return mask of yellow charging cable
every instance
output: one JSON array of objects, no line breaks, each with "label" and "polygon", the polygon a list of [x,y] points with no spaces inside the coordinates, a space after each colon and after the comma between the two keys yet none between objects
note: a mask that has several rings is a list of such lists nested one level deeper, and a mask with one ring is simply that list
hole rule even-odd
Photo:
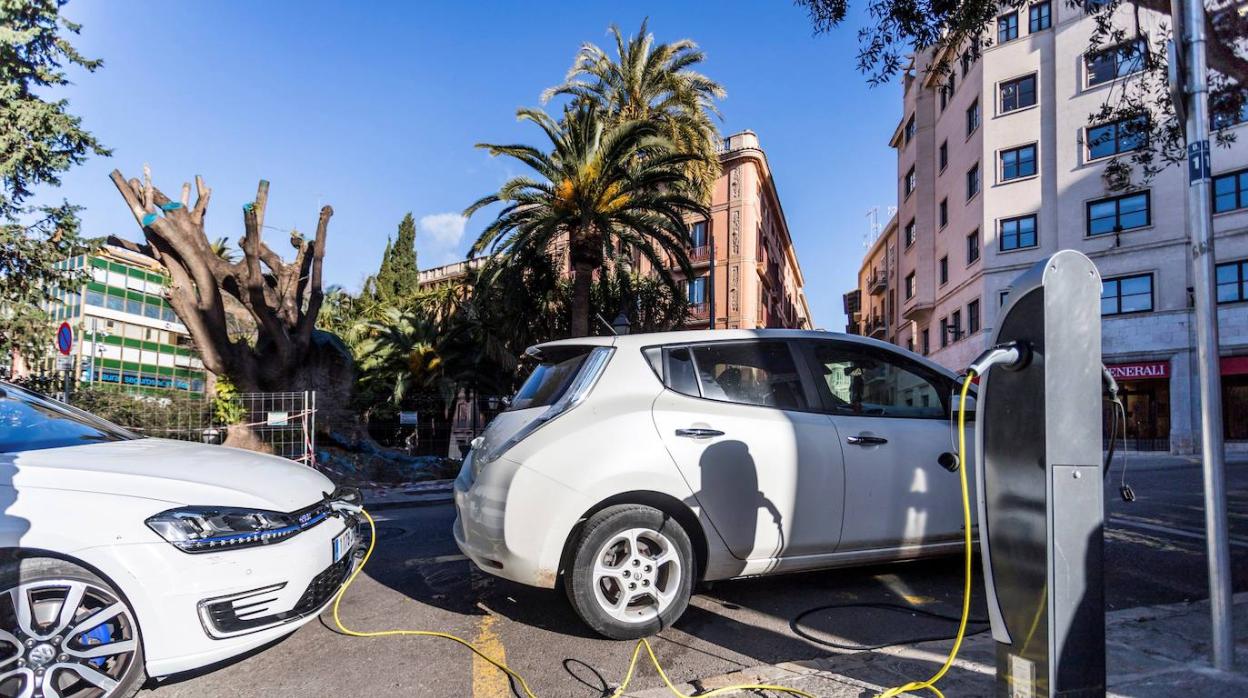
[{"label": "yellow charging cable", "polygon": [[[376,538],[375,521],[367,511],[360,510],[370,528],[369,545],[362,560],[337,593],[332,610],[333,619],[338,630],[348,636],[363,638],[414,636],[442,638],[460,644],[501,671],[517,683],[525,698],[537,698],[523,677],[504,663],[489,656],[469,641],[448,633],[424,630],[355,631],[345,626],[340,619],[339,608],[343,597],[368,562],[375,548]],[[651,662],[668,689],[679,698],[695,698],[678,690],[664,671],[650,643],[643,637],[635,646],[624,681],[613,694],[611,698],[618,698],[623,695],[634,675],[642,649],[645,649]],[[780,686],[759,684],[727,686],[698,694],[698,698],[705,698],[730,692],[764,690],[785,693],[803,698],[816,698],[810,694],[796,689]]]},{"label": "yellow charging cable", "polygon": [[970,607],[972,576],[972,541],[969,493],[967,475],[968,465],[966,461],[965,428],[966,401],[974,376],[974,371],[968,371],[963,384],[960,396],[958,420],[958,453],[961,464],[959,468],[965,537],[965,578],[961,619],[952,649],[941,668],[925,681],[911,682],[888,690],[880,694],[876,698],[891,698],[910,691],[927,690],[942,698],[943,694],[935,685],[947,672],[955,660],[965,636],[965,631],[968,621]]}]

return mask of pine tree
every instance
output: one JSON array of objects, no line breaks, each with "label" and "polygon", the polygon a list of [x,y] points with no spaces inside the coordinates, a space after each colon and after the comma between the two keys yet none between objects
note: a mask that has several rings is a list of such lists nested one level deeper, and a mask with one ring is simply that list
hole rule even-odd
[{"label": "pine tree", "polygon": [[377,274],[370,278],[366,285],[366,289],[379,304],[396,305],[405,299],[411,298],[417,292],[419,279],[415,246],[415,222],[409,211],[399,224],[397,238],[393,242],[388,238],[380,267]]},{"label": "pine tree", "polygon": [[93,72],[101,63],[78,54],[63,33],[77,34],[81,27],[59,15],[65,0],[0,0],[0,153],[4,154],[0,161],[0,355],[16,348],[29,356],[38,355],[49,343],[48,317],[39,307],[59,285],[68,289],[81,281],[82,274],[68,274],[55,268],[57,262],[86,251],[87,247],[78,236],[77,208],[67,202],[30,208],[26,202],[40,185],[60,185],[60,175],[92,154],[108,155],[108,151],[82,126],[79,118],[68,112],[66,99],[45,100],[49,93],[69,82],[63,66],[74,65]]}]

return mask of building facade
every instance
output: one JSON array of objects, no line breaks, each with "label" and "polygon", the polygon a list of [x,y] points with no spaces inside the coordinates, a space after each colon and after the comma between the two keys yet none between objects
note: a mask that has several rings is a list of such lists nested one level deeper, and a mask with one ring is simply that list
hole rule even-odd
[{"label": "building facade", "polygon": [[[952,70],[947,76],[931,70],[933,56],[920,57],[905,78],[902,117],[892,140],[898,160],[898,330],[890,340],[921,352],[951,368],[960,369],[985,348],[1013,278],[1061,248],[1087,253],[1102,273],[1103,357],[1126,393],[1128,447],[1190,454],[1198,448],[1199,416],[1190,256],[1186,223],[1186,171],[1174,165],[1147,179],[1128,158],[1143,142],[1125,122],[1089,123],[1089,118],[1142,71],[1142,49],[1159,29],[1160,17],[1141,11],[1141,36],[1089,53],[1094,22],[1079,9],[1049,0],[1008,11],[990,29],[993,39],[976,60],[968,54],[948,56]],[[1215,125],[1235,133],[1239,141],[1212,154],[1215,181],[1214,222],[1225,434],[1230,449],[1248,448],[1248,231],[1248,126],[1242,122]],[[1134,26],[1126,6],[1119,26]],[[866,298],[860,274],[859,293]]]},{"label": "building facade", "polygon": [[[68,323],[75,334],[70,356],[73,374],[83,383],[123,386],[155,394],[170,391],[201,394],[205,391],[206,373],[187,330],[167,302],[169,280],[162,267],[154,260],[118,247],[106,245],[93,254],[74,257],[59,263],[63,269],[89,270],[90,280],[82,288],[57,291],[45,309],[55,324]],[[57,355],[52,343],[54,327],[49,329],[49,354],[44,360],[22,368],[19,373],[50,373],[57,370]]]},{"label": "building facade", "polygon": [[[709,217],[689,221],[692,243],[688,253],[695,275],[687,279],[672,259],[668,268],[684,287],[690,303],[690,317],[685,326],[694,329],[783,328],[810,329],[811,316],[802,273],[767,159],[753,131],[743,131],[722,139],[719,149],[722,172],[715,184]],[[419,283],[423,289],[461,281],[482,259],[473,259],[421,271]],[[552,252],[565,273],[571,273],[571,263],[566,244],[556,243]],[[631,262],[642,274],[653,273],[654,268],[637,254]]]}]

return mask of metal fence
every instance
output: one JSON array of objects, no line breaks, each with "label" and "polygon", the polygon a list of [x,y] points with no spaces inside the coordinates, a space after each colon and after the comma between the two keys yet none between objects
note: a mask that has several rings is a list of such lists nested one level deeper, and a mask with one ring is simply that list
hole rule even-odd
[{"label": "metal fence", "polygon": [[377,410],[366,422],[369,436],[383,446],[401,449],[412,455],[460,458],[466,453],[469,444],[507,404],[504,398],[491,395],[468,396],[462,393],[452,400],[437,396],[421,396],[406,399],[400,410]]},{"label": "metal fence", "polygon": [[231,430],[247,430],[260,442],[256,445],[276,455],[311,465],[315,460],[316,396],[315,391],[266,393],[241,393],[222,403],[208,398],[177,394],[161,395],[129,391],[92,389],[70,394],[74,405],[118,424],[133,432],[147,436],[215,444],[223,443]]}]

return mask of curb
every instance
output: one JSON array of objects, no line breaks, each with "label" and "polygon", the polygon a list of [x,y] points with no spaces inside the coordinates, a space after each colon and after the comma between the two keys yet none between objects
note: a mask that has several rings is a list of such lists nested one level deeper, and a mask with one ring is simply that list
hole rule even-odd
[{"label": "curb", "polygon": [[375,488],[363,488],[365,507],[373,511],[388,509],[418,506],[430,506],[453,501],[453,480],[449,479],[418,483],[394,488],[384,488],[386,494],[379,494]]}]

